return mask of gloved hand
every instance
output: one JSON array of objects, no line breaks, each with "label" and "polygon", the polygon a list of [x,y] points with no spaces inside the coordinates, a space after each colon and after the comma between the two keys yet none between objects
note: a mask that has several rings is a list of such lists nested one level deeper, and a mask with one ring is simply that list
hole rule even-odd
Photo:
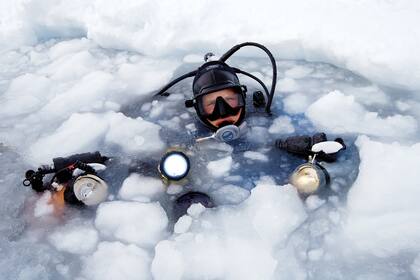
[{"label": "gloved hand", "polygon": [[[280,149],[284,150],[288,152],[305,158],[314,154],[311,149],[313,145],[318,143],[327,141],[327,137],[325,133],[315,133],[312,137],[307,135],[299,136],[292,136],[285,139],[276,139],[275,146]],[[317,155],[317,161],[335,162],[338,153],[328,154],[320,151]],[[342,138],[336,138],[334,141],[338,142],[343,145],[343,149],[347,149]]]}]

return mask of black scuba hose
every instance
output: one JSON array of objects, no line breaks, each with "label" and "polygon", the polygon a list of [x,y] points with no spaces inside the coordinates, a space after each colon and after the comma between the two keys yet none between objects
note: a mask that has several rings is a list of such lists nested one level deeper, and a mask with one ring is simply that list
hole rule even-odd
[{"label": "black scuba hose", "polygon": [[158,92],[153,96],[156,96],[161,95],[171,87],[180,81],[187,78],[195,76],[197,72],[197,70],[194,70],[179,77],[168,84],[164,87]]},{"label": "black scuba hose", "polygon": [[257,47],[261,49],[268,55],[272,65],[273,71],[273,76],[271,88],[269,98],[268,96],[268,101],[266,105],[266,111],[267,113],[271,113],[271,106],[274,95],[276,83],[277,81],[277,70],[276,63],[274,57],[270,51],[264,46],[258,43],[252,42],[244,42],[233,47],[219,58],[220,61],[224,62],[236,52],[241,48],[245,46],[252,46]]},{"label": "black scuba hose", "polygon": [[259,83],[262,86],[267,97],[268,100],[269,98],[269,92],[267,88],[263,82],[260,79],[253,75],[247,72],[241,70],[237,68],[233,68],[237,74],[238,73],[239,73],[247,76],[253,79]]}]

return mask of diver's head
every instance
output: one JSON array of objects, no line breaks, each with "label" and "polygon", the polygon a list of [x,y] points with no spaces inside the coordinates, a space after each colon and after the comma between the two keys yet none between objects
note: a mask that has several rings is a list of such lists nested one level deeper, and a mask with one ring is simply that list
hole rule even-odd
[{"label": "diver's head", "polygon": [[197,72],[194,78],[193,87],[194,98],[191,103],[185,103],[194,106],[198,116],[202,122],[212,130],[216,130],[226,125],[239,125],[243,122],[245,114],[245,96],[246,88],[240,84],[239,80],[234,70],[225,63],[220,61],[212,61],[202,65]]},{"label": "diver's head", "polygon": [[219,128],[226,125],[233,124],[238,125],[242,119],[244,108],[240,105],[240,94],[236,92],[231,88],[226,88],[218,91],[203,95],[201,100],[204,110],[205,114],[204,116],[208,122],[213,126],[211,127]]}]

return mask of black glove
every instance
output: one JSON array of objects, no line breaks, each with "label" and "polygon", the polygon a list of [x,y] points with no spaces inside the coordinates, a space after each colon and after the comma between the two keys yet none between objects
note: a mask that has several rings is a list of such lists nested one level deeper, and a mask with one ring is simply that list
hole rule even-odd
[{"label": "black glove", "polygon": [[[276,139],[275,146],[278,148],[286,151],[293,154],[306,158],[315,154],[311,150],[313,145],[318,143],[327,141],[326,133],[315,133],[312,137],[307,135],[299,136],[292,136],[285,139],[286,140],[280,139]],[[338,153],[329,154],[323,153],[325,152],[317,153],[317,161],[335,162]],[[343,139],[337,137],[334,141],[338,142],[343,145],[344,149],[346,148]]]}]

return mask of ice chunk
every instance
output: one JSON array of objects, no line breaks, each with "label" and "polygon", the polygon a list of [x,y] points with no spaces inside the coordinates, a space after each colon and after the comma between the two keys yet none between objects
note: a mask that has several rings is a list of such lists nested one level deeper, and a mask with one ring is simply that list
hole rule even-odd
[{"label": "ice chunk", "polygon": [[326,201],[320,198],[320,197],[316,195],[312,195],[306,198],[305,203],[308,209],[313,211],[314,210],[315,210],[322,206]]},{"label": "ice chunk", "polygon": [[181,252],[176,249],[174,243],[170,241],[165,240],[157,244],[155,248],[156,254],[159,254],[159,257],[154,257],[151,268],[153,276],[156,280],[180,280],[185,270],[185,266]]},{"label": "ice chunk", "polygon": [[307,117],[320,129],[327,132],[340,133],[361,133],[370,135],[390,137],[411,137],[418,129],[418,123],[412,116],[395,115],[382,118],[375,112],[369,112],[360,104],[356,102],[353,96],[347,96],[339,91],[334,91],[322,97],[310,106],[306,112]]},{"label": "ice chunk", "polygon": [[192,219],[191,216],[185,215],[181,217],[180,217],[176,223],[174,227],[174,232],[178,234],[187,232],[189,229],[192,223]]},{"label": "ice chunk", "polygon": [[267,155],[264,154],[259,152],[251,151],[247,151],[244,153],[244,157],[253,160],[255,160],[263,162],[268,162],[268,158]]},{"label": "ice chunk", "polygon": [[263,240],[273,245],[284,242],[292,231],[305,220],[307,216],[303,206],[302,202],[298,196],[296,189],[292,185],[279,186],[262,183],[251,190],[251,195],[244,203],[246,210],[252,218],[252,223],[255,229]]},{"label": "ice chunk", "polygon": [[78,39],[74,39],[66,41],[59,42],[51,47],[48,52],[49,56],[52,60],[56,60],[58,58],[68,54],[80,52],[84,50],[87,50],[94,45],[92,41],[87,39],[88,38],[82,38]]},{"label": "ice chunk", "polygon": [[321,259],[324,253],[324,250],[322,249],[313,249],[315,250],[311,250],[308,252],[308,256],[309,260],[313,261],[317,261]]},{"label": "ice chunk", "polygon": [[250,191],[235,185],[225,185],[218,188],[214,191],[211,193],[211,197],[219,204],[237,204],[243,201],[250,196]]},{"label": "ice chunk", "polygon": [[420,160],[420,143],[410,146],[403,146],[397,143],[387,144],[373,141],[364,136],[358,138],[356,143],[360,151],[361,160],[358,178],[349,192],[347,206],[348,216],[344,231],[345,235],[352,240],[358,249],[369,252],[378,256],[393,256],[407,250],[414,251],[420,250],[420,229],[419,220],[420,206],[418,202],[420,191],[418,184],[418,168]]},{"label": "ice chunk", "polygon": [[297,65],[293,67],[292,68],[285,71],[285,76],[290,77],[288,78],[298,79],[306,77],[308,75],[313,72],[313,69],[310,67],[301,65]]},{"label": "ice chunk", "polygon": [[95,248],[98,241],[98,236],[97,231],[93,228],[89,226],[69,224],[53,232],[48,238],[49,240],[58,250],[74,254],[85,254],[93,251]]},{"label": "ice chunk", "polygon": [[420,253],[415,259],[411,266],[411,270],[412,274],[417,278],[415,279],[420,279]]},{"label": "ice chunk", "polygon": [[151,259],[149,255],[145,250],[133,245],[125,245],[119,242],[101,242],[98,246],[97,251],[92,255],[88,257],[84,263],[81,275],[87,279],[97,280],[126,279],[150,279],[150,268],[149,268]]},{"label": "ice chunk", "polygon": [[310,100],[308,96],[302,93],[298,92],[292,94],[285,97],[283,101],[284,105],[284,108],[287,113],[292,114],[304,113],[309,106],[310,104]]},{"label": "ice chunk", "polygon": [[282,92],[293,92],[298,90],[299,88],[298,84],[297,83],[294,79],[287,77],[278,81],[277,86]]},{"label": "ice chunk", "polygon": [[103,203],[98,207],[95,223],[96,228],[104,235],[110,237],[126,242],[134,243],[141,246],[152,246],[164,236],[168,222],[168,219],[165,212],[159,203],[148,203],[130,202],[115,201]]},{"label": "ice chunk", "polygon": [[165,187],[160,179],[155,178],[151,177],[146,177],[136,173],[134,173],[125,179],[119,192],[119,197],[126,200],[134,200],[141,199],[145,197],[152,199],[156,198],[157,196],[165,191]]},{"label": "ice chunk", "polygon": [[27,73],[23,75],[19,76],[12,80],[6,92],[0,97],[0,101],[2,105],[2,109],[0,115],[3,117],[13,117],[30,113],[35,111],[42,107],[43,103],[50,94],[51,84],[52,84],[50,80],[44,76]]},{"label": "ice chunk", "polygon": [[134,94],[144,96],[152,91],[157,89],[167,82],[168,82],[171,77],[173,72],[179,63],[174,60],[161,59],[157,59],[142,57],[135,63],[125,63],[119,66],[118,72],[118,76],[127,86],[127,91]]},{"label": "ice chunk", "polygon": [[135,152],[141,154],[141,156],[146,156],[154,153],[164,151],[165,145],[161,140],[159,134],[160,126],[144,120],[140,117],[136,119],[129,118],[120,113],[110,113],[109,115],[110,129],[106,135],[105,141],[119,145],[127,152],[131,153]]},{"label": "ice chunk", "polygon": [[[104,114],[85,113],[83,114],[75,113],[66,121],[52,134],[39,138],[35,143],[31,145],[29,152],[29,158],[36,164],[48,163],[55,157],[60,156],[64,156],[87,151],[96,150],[101,140],[105,140],[106,143],[119,145],[124,150],[130,152],[137,152],[141,156],[146,156],[152,153],[163,151],[165,145],[160,139],[159,133],[160,127],[141,118],[134,119],[124,116],[122,113],[108,112]],[[45,147],[50,147],[46,151]]]},{"label": "ice chunk", "polygon": [[76,153],[90,151],[95,149],[99,142],[101,137],[106,133],[109,127],[105,119],[95,114],[74,114],[65,122],[52,134],[40,138],[30,147],[29,156],[35,164],[51,163],[52,158],[60,156],[67,156]]},{"label": "ice chunk", "polygon": [[207,208],[200,203],[193,203],[187,210],[188,215],[189,215],[194,218],[198,218],[205,210]]},{"label": "ice chunk", "polygon": [[172,239],[159,242],[155,249],[155,257],[152,263],[152,272],[155,279],[182,279],[186,278],[201,279],[270,279],[274,278],[276,267],[283,265],[273,257],[273,249],[286,241],[288,236],[307,218],[302,203],[295,189],[291,186],[279,186],[270,184],[269,180],[260,183],[253,189],[250,197],[241,204],[234,206],[221,206],[211,211],[206,211],[200,216],[199,223],[193,223],[187,232]]},{"label": "ice chunk", "polygon": [[215,177],[220,177],[228,174],[232,166],[232,157],[230,156],[218,160],[209,162],[207,165],[207,168],[211,175]]},{"label": "ice chunk", "polygon": [[291,121],[290,117],[286,116],[280,116],[275,119],[272,124],[269,128],[268,132],[272,134],[290,134],[295,132],[295,129]]}]

